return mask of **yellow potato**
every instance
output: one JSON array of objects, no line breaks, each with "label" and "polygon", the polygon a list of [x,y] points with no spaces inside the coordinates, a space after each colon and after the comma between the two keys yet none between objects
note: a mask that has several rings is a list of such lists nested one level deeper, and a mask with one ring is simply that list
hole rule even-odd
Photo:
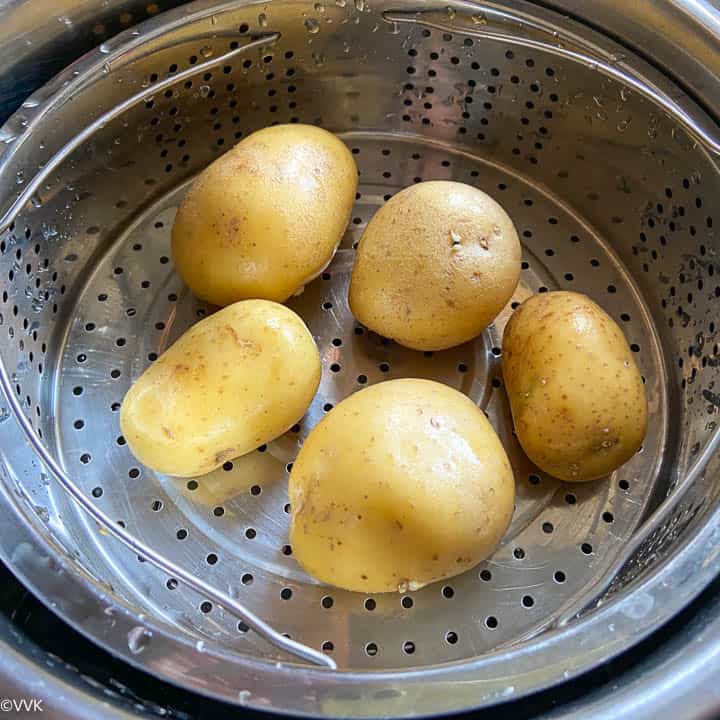
[{"label": "yellow potato", "polygon": [[410,348],[420,350],[442,350],[465,342],[481,333],[509,301],[519,280],[521,248],[513,223],[501,206],[480,190],[457,182],[433,181],[410,186],[396,195],[375,214],[360,239],[349,294],[350,307],[358,320],[372,330]]},{"label": "yellow potato", "polygon": [[401,379],[376,384],[355,393],[336,406],[309,434],[294,464],[289,481],[292,520],[290,537],[295,557],[307,572],[320,580],[350,590],[369,592],[407,591],[465,571],[491,554],[507,529],[514,509],[514,477],[504,448],[484,414],[469,398],[448,386],[429,380]]},{"label": "yellow potato", "polygon": [[184,477],[208,473],[228,460],[244,454],[282,434],[301,418],[312,401],[320,381],[321,365],[317,347],[302,320],[290,309],[268,300],[247,300],[228,306],[193,326],[159,357],[130,388],[123,401],[120,417],[121,429],[134,455],[147,466],[159,472]]},{"label": "yellow potato", "polygon": [[332,258],[346,228],[355,198],[357,183],[357,168],[350,152],[335,135],[314,126],[289,124],[269,127],[252,134],[211,164],[197,177],[180,206],[172,229],[172,253],[178,273],[197,296],[213,304],[224,305],[243,299],[260,298],[283,302],[323,271]]},{"label": "yellow potato", "polygon": [[586,296],[571,292],[551,292],[533,296],[519,306],[506,326],[503,341],[503,372],[517,436],[528,457],[539,467],[551,475],[566,481],[586,481],[606,475],[624,463],[638,450],[646,433],[647,419],[647,403],[643,383],[632,353],[620,328],[601,308]]}]

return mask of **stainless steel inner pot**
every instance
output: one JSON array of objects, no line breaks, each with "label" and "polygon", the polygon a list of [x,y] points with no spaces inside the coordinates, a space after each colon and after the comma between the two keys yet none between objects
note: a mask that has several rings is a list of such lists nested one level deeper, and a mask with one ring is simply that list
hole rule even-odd
[{"label": "stainless steel inner pot", "polygon": [[[11,225],[0,243],[0,347],[9,407],[0,415],[14,441],[3,449],[3,492],[22,525],[43,539],[48,555],[39,555],[9,531],[1,535],[2,550],[20,576],[46,569],[42,595],[82,631],[139,666],[194,690],[248,705],[288,712],[351,716],[404,715],[464,709],[493,703],[560,681],[617,653],[670,617],[692,594],[679,589],[687,575],[714,562],[720,536],[713,530],[717,512],[718,285],[713,200],[718,189],[717,128],[681,91],[637,57],[592,31],[529,3],[336,2],[196,3],[162,14],[104,43],[31,97],[0,131],[6,150],[0,158],[1,204]],[[209,475],[191,480],[160,476],[136,463],[119,432],[118,409],[129,384],[190,324],[212,310],[192,297],[173,271],[168,238],[177,204],[196,172],[253,130],[278,122],[312,122],[339,134],[353,151],[361,175],[356,207],[342,246],[326,273],[289,304],[304,317],[324,358],[321,388],[306,418],[283,437]],[[650,401],[650,428],[642,450],[610,478],[590,484],[563,485],[530,466],[514,439],[500,372],[502,330],[512,306],[474,343],[440,353],[413,353],[365,330],[348,312],[346,293],[355,245],[373,212],[402,187],[431,178],[473,183],[498,199],[516,222],[524,247],[522,279],[513,304],[533,293],[559,288],[586,291],[619,322],[637,356]],[[462,576],[404,595],[365,596],[322,586],[301,571],[288,544],[287,472],[307,431],[338,401],[363,385],[401,376],[429,377],[459,388],[485,409],[512,456],[518,490],[516,515],[501,547],[490,560]],[[315,662],[322,652],[338,669],[305,665],[251,630],[261,620],[317,654],[268,635]],[[693,543],[705,543],[706,553],[682,564]],[[80,490],[76,499],[67,494],[67,478]]]}]

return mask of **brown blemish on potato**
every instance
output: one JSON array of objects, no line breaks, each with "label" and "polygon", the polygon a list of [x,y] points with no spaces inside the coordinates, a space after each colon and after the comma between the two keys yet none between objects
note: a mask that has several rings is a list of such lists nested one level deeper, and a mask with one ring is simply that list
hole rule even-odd
[{"label": "brown blemish on potato", "polygon": [[175,437],[171,430],[166,426],[162,424],[161,429],[163,433],[163,434],[171,440],[175,440]]},{"label": "brown blemish on potato", "polygon": [[221,451],[220,451],[215,454],[215,461],[218,465],[233,457],[234,453],[236,452],[235,448],[227,448]]}]

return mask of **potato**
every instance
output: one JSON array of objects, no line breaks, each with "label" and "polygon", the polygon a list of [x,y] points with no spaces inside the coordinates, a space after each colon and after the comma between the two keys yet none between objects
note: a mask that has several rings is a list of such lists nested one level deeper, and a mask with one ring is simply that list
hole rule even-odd
[{"label": "potato", "polygon": [[638,450],[646,433],[647,419],[647,403],[642,378],[621,329],[601,308],[586,296],[571,292],[550,292],[533,296],[519,306],[506,326],[503,339],[503,372],[517,436],[528,457],[540,468],[551,475],[566,481],[587,481],[606,475],[623,464]]},{"label": "potato", "polygon": [[142,463],[158,472],[184,477],[207,473],[231,459],[244,454],[282,434],[301,418],[310,404],[319,385],[321,366],[317,347],[302,320],[292,310],[271,301],[247,300],[228,306],[191,327],[144,372],[126,394],[121,408],[120,425],[131,451]]},{"label": "potato", "polygon": [[404,592],[465,571],[491,554],[507,529],[514,509],[514,479],[508,458],[497,435],[483,413],[469,398],[448,386],[429,380],[399,379],[376,384],[355,393],[337,405],[308,435],[290,473],[291,528],[290,537],[295,557],[308,573],[324,582],[351,590],[367,592]]},{"label": "potato", "polygon": [[359,243],[349,294],[350,307],[358,320],[372,330],[410,348],[420,350],[442,350],[465,342],[481,333],[509,301],[519,280],[521,257],[520,243],[512,221],[500,205],[482,191],[457,182],[435,181],[417,184],[398,193],[379,210],[367,226]]},{"label": "potato", "polygon": [[357,183],[357,169],[351,153],[337,137],[314,126],[289,124],[269,127],[252,134],[206,168],[196,179],[180,205],[172,230],[172,252],[177,272],[196,295],[206,301],[220,306],[244,299],[259,298],[283,302],[323,271],[332,258],[346,228],[355,198]]}]

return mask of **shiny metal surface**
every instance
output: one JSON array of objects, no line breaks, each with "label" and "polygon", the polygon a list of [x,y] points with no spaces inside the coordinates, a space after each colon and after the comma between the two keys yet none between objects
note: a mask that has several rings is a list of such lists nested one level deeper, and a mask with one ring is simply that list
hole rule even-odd
[{"label": "shiny metal surface", "polygon": [[[713,124],[648,68],[576,26],[553,36],[555,17],[517,2],[506,8],[460,5],[413,14],[396,2],[383,17],[382,8],[275,4],[259,13],[252,6],[199,10],[106,45],[67,76],[24,108],[5,129],[9,147],[1,172],[22,190],[34,167],[67,142],[67,132],[108,111],[122,97],[229,47],[243,26],[282,36],[251,60],[159,95],[108,124],[54,172],[26,213],[5,244],[3,259],[10,286],[2,321],[12,334],[3,357],[16,370],[13,382],[52,451],[103,511],[196,574],[223,585],[295,638],[333,654],[344,671],[335,676],[274,666],[275,654],[250,634],[239,633],[222,611],[158,574],[101,533],[42,475],[22,481],[32,523],[102,584],[103,602],[125,602],[136,623],[126,630],[101,630],[87,612],[81,629],[148,668],[198,690],[259,706],[329,714],[409,714],[418,704],[445,710],[498,701],[562,679],[636,641],[702,585],[687,585],[661,607],[647,590],[662,574],[663,553],[673,551],[675,566],[696,530],[706,531],[714,499],[702,481],[714,431],[714,238],[707,202],[718,168],[673,120],[708,135]],[[560,286],[585,289],[625,325],[647,380],[655,425],[641,454],[608,483],[560,489],[516,459],[521,495],[514,527],[490,565],[449,584],[399,598],[362,598],[318,587],[298,570],[287,547],[282,478],[302,435],[328,402],[381,377],[422,374],[458,384],[486,408],[501,431],[507,426],[497,375],[499,325],[473,347],[422,358],[357,332],[342,303],[354,239],[375,206],[406,183],[443,176],[472,182],[500,196],[525,239],[524,291]],[[164,249],[178,194],[188,178],[240,135],[276,120],[317,122],[342,133],[361,167],[361,194],[343,253],[297,302],[324,351],[326,371],[320,397],[300,431],[190,487],[137,468],[118,436],[116,406],[129,382],[201,309],[177,285]],[[523,644],[545,626],[596,604],[599,579],[634,548],[632,534],[676,484],[666,526],[645,525],[648,544],[628,562],[627,572],[642,588],[612,587],[618,602]],[[652,97],[671,96],[679,111],[666,119],[650,101],[611,78],[619,69]],[[20,445],[8,467],[25,468],[30,458]],[[19,573],[28,561],[22,551],[15,559]],[[313,683],[308,697],[294,683]],[[627,623],[614,619],[623,603]]]}]

